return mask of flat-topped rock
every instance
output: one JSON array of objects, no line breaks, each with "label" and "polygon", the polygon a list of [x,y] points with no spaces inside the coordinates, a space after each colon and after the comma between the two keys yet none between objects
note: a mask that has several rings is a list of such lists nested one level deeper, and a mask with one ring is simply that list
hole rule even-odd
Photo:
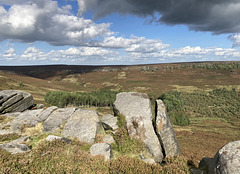
[{"label": "flat-topped rock", "polygon": [[64,136],[75,137],[76,137],[81,141],[89,143],[94,143],[96,135],[102,131],[103,130],[99,116],[97,112],[92,110],[88,110],[78,109],[71,117],[65,125],[64,129],[62,133]]},{"label": "flat-topped rock", "polygon": [[152,112],[151,103],[149,98],[146,94],[133,92],[129,92],[129,93],[124,92],[122,93],[117,94],[116,99],[114,103],[114,110],[115,114],[119,113],[125,116],[126,121],[127,123],[127,127],[128,133],[131,138],[141,139],[154,157],[156,162],[162,162],[163,158],[163,155],[161,145],[157,136],[154,129],[152,122],[153,117]]},{"label": "flat-topped rock", "polygon": [[46,132],[54,132],[66,121],[71,117],[74,112],[75,112],[76,108],[59,108],[55,110],[50,114],[50,116],[44,121],[43,125],[45,133]]}]

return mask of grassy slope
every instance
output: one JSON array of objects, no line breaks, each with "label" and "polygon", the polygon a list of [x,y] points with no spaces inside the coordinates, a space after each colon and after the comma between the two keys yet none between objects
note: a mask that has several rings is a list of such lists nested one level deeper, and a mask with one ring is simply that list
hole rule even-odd
[{"label": "grassy slope", "polygon": [[[90,71],[86,73],[81,72],[81,67],[58,67],[47,68],[50,70],[46,73],[40,67],[31,69],[32,74],[26,73],[30,71],[20,69],[18,68],[10,69],[12,72],[0,71],[0,90],[9,89],[16,89],[28,91],[33,94],[36,103],[44,103],[44,96],[47,91],[55,90],[72,91],[93,91],[104,88],[115,90],[131,91],[144,92],[148,93],[151,98],[156,98],[165,92],[175,90],[184,92],[203,91],[209,91],[213,89],[225,87],[229,89],[233,87],[240,91],[240,69],[235,69],[233,72],[231,69],[223,70],[205,69],[199,68],[195,69],[191,67],[183,68],[183,64],[161,64],[157,65],[134,66],[126,67],[115,67],[102,71]],[[182,154],[192,161],[196,164],[203,157],[213,157],[220,147],[227,143],[227,142],[240,139],[240,128],[229,123],[225,119],[213,118],[191,118],[191,125],[184,127],[175,127],[176,134],[182,150]],[[60,70],[64,68],[64,72]],[[35,76],[31,78],[29,75]]]}]

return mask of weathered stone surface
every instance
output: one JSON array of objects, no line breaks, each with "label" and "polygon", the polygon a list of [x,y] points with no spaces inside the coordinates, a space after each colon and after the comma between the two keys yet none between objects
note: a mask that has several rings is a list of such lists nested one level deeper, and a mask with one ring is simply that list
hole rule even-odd
[{"label": "weathered stone surface", "polygon": [[160,140],[165,153],[166,157],[176,156],[181,154],[180,148],[173,128],[169,117],[167,114],[167,112],[164,103],[161,101],[163,100],[157,100],[156,103],[156,112],[157,110],[156,117],[156,130],[159,135],[159,138]]},{"label": "weathered stone surface", "polygon": [[54,132],[66,121],[71,117],[74,112],[75,112],[76,108],[60,108],[51,113],[49,117],[45,120],[43,125],[44,129],[44,131],[49,132]]},{"label": "weathered stone surface", "polygon": [[46,139],[46,141],[50,141],[59,140],[63,140],[67,143],[70,143],[72,141],[70,139],[63,137],[56,136],[52,135],[49,135]]},{"label": "weathered stone surface", "polygon": [[16,117],[15,118],[11,123],[9,123],[11,126],[11,130],[14,131],[19,131],[20,127],[24,124],[30,125],[34,127],[39,122],[38,120],[38,116],[42,111],[42,109],[37,109],[39,110],[29,110],[22,112],[18,112],[18,116],[17,113],[14,113]]},{"label": "weathered stone surface", "polygon": [[44,121],[48,118],[53,111],[57,109],[57,107],[55,106],[51,106],[53,107],[50,107],[42,111],[38,116],[38,120],[39,122]]},{"label": "weathered stone surface", "polygon": [[105,136],[104,135],[103,140],[104,142],[109,144],[114,143],[115,143],[115,142],[114,138],[110,135],[109,134]]},{"label": "weathered stone surface", "polygon": [[29,147],[27,145],[23,144],[20,144],[26,141],[26,140],[30,137],[26,136],[15,140],[8,143],[2,144],[0,144],[0,148],[1,148],[13,154],[20,153],[22,153],[30,151]]},{"label": "weathered stone surface", "polygon": [[32,95],[26,92],[14,90],[3,90],[5,91],[0,91],[0,97],[1,95],[0,104],[0,113],[16,112],[20,112],[24,111],[32,106],[33,106],[34,103]]},{"label": "weathered stone surface", "polygon": [[108,114],[106,115],[104,115],[101,119],[103,126],[105,130],[114,130],[118,129],[117,121],[117,117],[112,116],[114,115]]},{"label": "weathered stone surface", "polygon": [[10,98],[6,101],[4,102],[0,108],[0,112],[1,112],[5,109],[12,105],[13,104],[14,104],[20,100],[23,99],[23,95],[20,93],[17,94]]},{"label": "weathered stone surface", "polygon": [[90,110],[86,110],[78,109],[71,117],[65,125],[64,129],[62,133],[65,136],[76,137],[81,141],[89,143],[94,143],[95,138],[98,133],[103,130],[98,113],[95,111]]},{"label": "weathered stone surface", "polygon": [[200,161],[199,165],[199,169],[200,169],[206,173],[209,174],[240,174],[240,140],[238,141],[231,142],[222,147],[216,154],[214,157],[215,158],[204,158]]},{"label": "weathered stone surface", "polygon": [[130,137],[138,139],[140,139],[145,143],[147,147],[154,157],[156,162],[162,162],[163,157],[162,150],[159,140],[156,134],[155,133],[152,123],[153,116],[152,115],[151,104],[149,98],[146,94],[131,92],[128,93],[124,92],[125,93],[120,93],[116,95],[116,100],[114,103],[114,110],[115,114],[119,113],[124,115],[127,123],[127,127],[128,131]]},{"label": "weathered stone surface", "polygon": [[239,141],[231,142],[227,144],[218,151],[214,158],[216,162],[215,169],[216,173],[219,174],[240,174],[240,139]]},{"label": "weathered stone surface", "polygon": [[17,95],[17,92],[19,91],[9,90],[2,90],[4,91],[0,91],[0,98],[1,96],[0,101],[0,105],[1,105],[6,101],[16,95]]},{"label": "weathered stone surface", "polygon": [[112,156],[112,152],[111,145],[106,143],[96,143],[98,144],[93,144],[90,149],[90,152],[92,156],[95,156],[100,155],[104,156],[105,160],[106,161],[112,158],[113,154]]}]

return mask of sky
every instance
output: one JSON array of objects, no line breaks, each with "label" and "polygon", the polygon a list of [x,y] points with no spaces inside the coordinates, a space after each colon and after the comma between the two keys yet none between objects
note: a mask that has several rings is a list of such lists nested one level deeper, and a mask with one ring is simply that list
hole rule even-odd
[{"label": "sky", "polygon": [[240,0],[57,0],[0,0],[0,65],[40,65],[57,64],[80,65],[122,65],[185,62],[208,61],[240,61]]}]

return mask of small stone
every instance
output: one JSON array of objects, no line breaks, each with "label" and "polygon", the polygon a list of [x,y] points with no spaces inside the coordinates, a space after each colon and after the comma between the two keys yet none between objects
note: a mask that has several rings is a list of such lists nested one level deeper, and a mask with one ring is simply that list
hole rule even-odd
[{"label": "small stone", "polygon": [[105,136],[104,135],[103,140],[104,142],[110,144],[115,143],[115,142],[114,138],[110,135],[109,134]]},{"label": "small stone", "polygon": [[63,137],[56,136],[52,135],[49,135],[46,139],[46,141],[50,141],[59,140],[63,140],[67,143],[70,143],[72,141],[70,139]]},{"label": "small stone", "polygon": [[96,143],[98,144],[93,144],[90,149],[90,152],[92,156],[95,156],[100,155],[104,156],[105,160],[106,161],[112,158],[113,154],[112,156],[112,152],[111,145],[106,143]]},{"label": "small stone", "polygon": [[104,115],[101,119],[103,126],[105,130],[114,130],[118,129],[117,121],[117,117],[112,116],[114,115],[108,114],[106,115]]}]

